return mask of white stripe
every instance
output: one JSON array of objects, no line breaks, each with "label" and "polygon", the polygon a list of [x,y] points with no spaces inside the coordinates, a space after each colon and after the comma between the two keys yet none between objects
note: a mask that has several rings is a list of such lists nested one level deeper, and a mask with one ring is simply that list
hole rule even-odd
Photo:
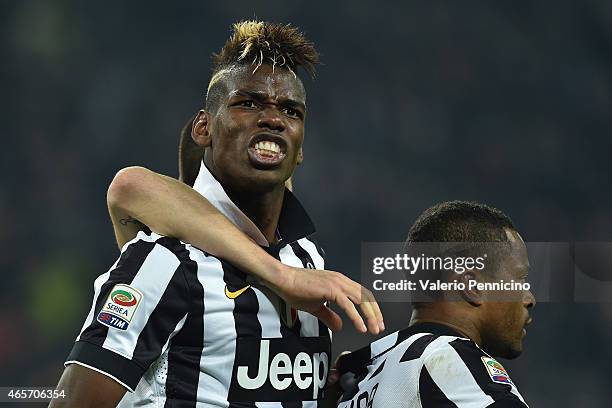
[{"label": "white stripe", "polygon": [[158,303],[180,263],[177,257],[169,249],[157,243],[150,252],[132,281],[129,285],[144,294],[126,331],[113,328],[109,328],[103,347],[131,359],[140,334]]},{"label": "white stripe", "polygon": [[204,309],[203,322],[204,342],[200,364],[200,368],[196,406],[202,408],[229,406],[227,401],[236,349],[236,338],[235,323],[233,315],[234,301],[225,297],[225,283],[223,279],[223,269],[220,261],[213,257],[208,257],[198,250],[187,244],[192,259],[198,263],[198,279],[204,288]]},{"label": "white stripe", "polygon": [[382,353],[392,347],[396,345],[398,338],[399,332],[395,332],[390,334],[380,339],[375,341],[370,345],[371,357],[372,358]]},{"label": "white stripe", "polygon": [[314,263],[315,268],[320,270],[324,269],[324,259],[320,255],[314,243],[306,238],[300,238],[297,242],[310,256]]},{"label": "white stripe", "polygon": [[[280,310],[286,308],[285,303],[275,294],[271,290],[262,287],[261,289],[253,287],[252,288],[256,295],[259,307],[258,306],[257,318],[262,328],[261,337],[264,338],[277,338],[282,337],[281,332],[281,319],[278,313],[285,313],[285,310]],[[282,408],[282,404],[279,402],[258,402],[254,405],[259,408]],[[273,303],[274,300],[278,305],[278,312]]]},{"label": "white stripe", "polygon": [[279,252],[279,256],[282,263],[289,266],[300,268],[305,268],[301,261],[296,255],[290,245],[288,245],[281,248]]},{"label": "white stripe", "polygon": [[489,395],[485,394],[476,381],[468,368],[457,352],[448,342],[453,341],[457,337],[449,336],[441,336],[430,343],[426,348],[423,354],[426,369],[432,379],[449,400],[453,401],[460,408],[480,408],[493,403],[494,401]]},{"label": "white stripe", "polygon": [[[278,312],[273,303],[275,301],[278,305],[279,310],[284,304],[280,298],[270,290],[264,287],[252,287],[252,289],[256,294],[259,307],[258,308],[257,317],[262,329],[261,338],[277,338],[282,337],[281,332],[281,320]],[[282,313],[285,311],[278,310]]]},{"label": "white stripe", "polygon": [[301,323],[300,332],[301,337],[319,337],[319,322],[317,318],[309,313],[299,310],[298,313],[298,317]]}]

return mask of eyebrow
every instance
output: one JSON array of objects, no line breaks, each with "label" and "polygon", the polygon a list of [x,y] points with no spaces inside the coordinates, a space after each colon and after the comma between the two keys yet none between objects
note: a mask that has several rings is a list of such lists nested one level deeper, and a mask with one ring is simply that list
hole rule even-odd
[{"label": "eyebrow", "polygon": [[[237,90],[231,93],[230,97],[238,95],[242,96],[246,96],[254,99],[259,102],[263,102],[268,98],[268,94],[263,91],[238,90]],[[304,111],[306,108],[305,103],[291,99],[285,98],[283,99],[279,99],[279,103],[281,106],[296,107],[302,108]]]}]

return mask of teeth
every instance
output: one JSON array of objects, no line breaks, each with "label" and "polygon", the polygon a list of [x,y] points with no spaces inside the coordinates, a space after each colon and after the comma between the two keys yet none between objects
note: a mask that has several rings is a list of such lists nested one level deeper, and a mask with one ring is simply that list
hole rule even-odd
[{"label": "teeth", "polygon": [[255,148],[258,150],[265,150],[276,153],[280,153],[280,147],[277,143],[268,141],[261,141],[256,143]]}]

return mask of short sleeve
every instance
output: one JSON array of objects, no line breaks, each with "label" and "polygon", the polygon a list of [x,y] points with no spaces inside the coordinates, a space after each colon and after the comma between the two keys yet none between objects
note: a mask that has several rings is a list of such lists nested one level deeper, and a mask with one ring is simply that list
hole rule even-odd
[{"label": "short sleeve", "polygon": [[181,244],[165,238],[157,240],[141,232],[137,239],[125,247],[120,257],[110,270],[97,278],[94,284],[94,298],[88,315],[65,364],[80,364],[109,376],[130,390],[134,390],[143,374],[168,346],[169,339],[181,329],[188,314],[190,301],[189,290],[181,261],[175,253]]}]

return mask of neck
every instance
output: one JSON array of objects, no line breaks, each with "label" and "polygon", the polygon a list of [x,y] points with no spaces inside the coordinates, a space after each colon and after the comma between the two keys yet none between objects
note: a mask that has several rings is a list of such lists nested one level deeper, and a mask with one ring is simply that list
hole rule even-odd
[{"label": "neck", "polygon": [[437,303],[425,304],[413,309],[412,315],[410,321],[410,326],[419,323],[435,323],[444,325],[452,328],[476,343],[477,345],[481,346],[482,339],[476,323],[469,312],[460,306],[464,305],[460,302],[445,302]]},{"label": "neck", "polygon": [[228,189],[226,190],[230,198],[260,230],[269,243],[274,243],[276,240],[276,231],[278,224],[284,196],[285,187],[284,184],[269,191],[258,193],[242,193]]}]

